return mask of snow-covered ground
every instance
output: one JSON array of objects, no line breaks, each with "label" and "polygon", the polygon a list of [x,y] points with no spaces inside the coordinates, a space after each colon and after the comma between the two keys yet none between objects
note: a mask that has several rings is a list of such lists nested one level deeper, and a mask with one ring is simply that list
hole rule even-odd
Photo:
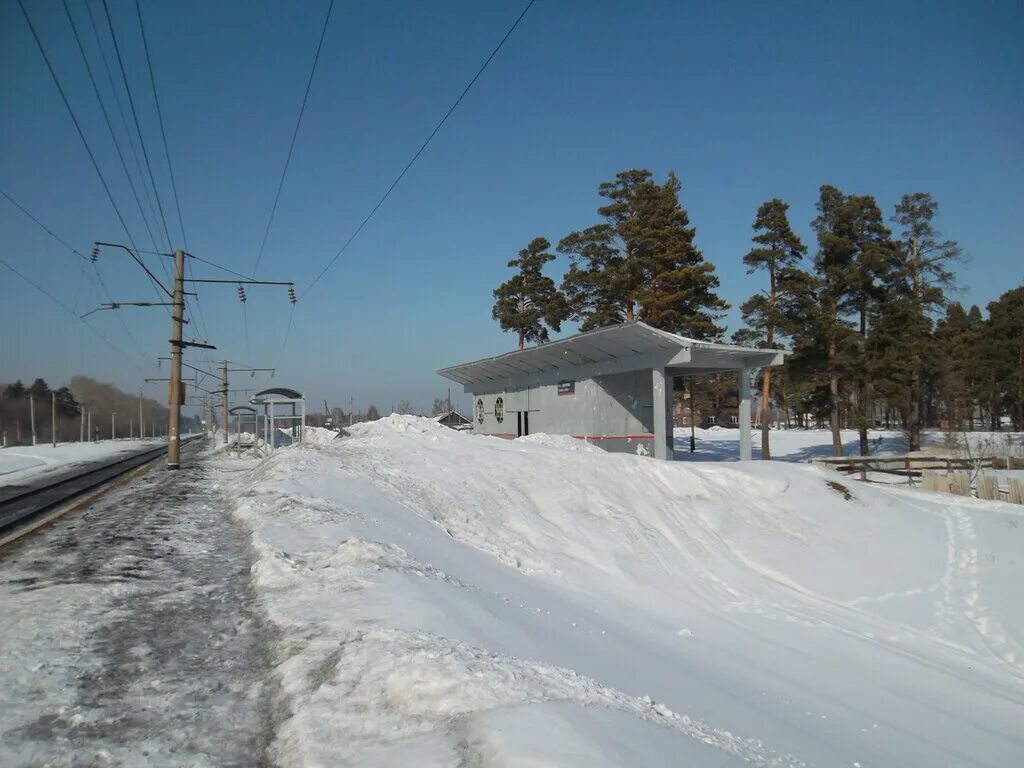
[{"label": "snow-covered ground", "polygon": [[49,443],[32,446],[20,446],[0,449],[0,486],[19,484],[42,475],[73,468],[78,465],[86,464],[156,447],[165,442],[161,437],[155,439],[133,440],[124,439],[77,443],[61,443],[55,447]]},{"label": "snow-covered ground", "polygon": [[512,441],[456,433],[426,419],[394,416],[352,428],[351,437],[283,449],[246,472],[221,474],[218,483],[251,533],[257,560],[251,576],[276,631],[274,659],[282,697],[269,757],[282,766],[676,766],[680,765],[999,766],[1024,765],[1024,507],[858,484],[821,468],[788,463],[690,464],[611,454],[562,438],[538,436]]},{"label": "snow-covered ground", "polygon": [[[952,450],[963,453],[968,446],[972,455],[1024,455],[1024,433],[1004,432],[961,432],[948,436],[944,431],[931,430],[921,434],[924,451],[944,454]],[[695,428],[696,452],[690,453],[690,428],[675,428],[674,433],[676,459],[688,461],[736,461],[739,456],[739,429],[714,426],[707,429]],[[788,461],[803,461],[833,455],[831,431],[825,429],[780,429],[770,431],[771,458]],[[869,442],[872,455],[905,453],[907,446],[906,440],[902,432],[895,430],[869,430]],[[845,455],[857,455],[859,451],[859,438],[857,430],[843,430],[841,434]],[[752,438],[753,458],[758,459],[761,454],[761,432],[755,428]]]}]

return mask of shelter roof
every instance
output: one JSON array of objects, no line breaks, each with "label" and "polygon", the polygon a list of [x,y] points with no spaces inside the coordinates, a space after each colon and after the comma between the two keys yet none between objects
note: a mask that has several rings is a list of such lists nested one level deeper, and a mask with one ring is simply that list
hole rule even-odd
[{"label": "shelter roof", "polygon": [[666,367],[674,375],[731,370],[747,367],[762,367],[782,364],[785,352],[701,341],[654,328],[639,320],[580,333],[530,348],[444,368],[438,371],[440,375],[464,385],[488,384],[555,373],[571,376],[574,369],[584,367],[599,371],[604,364],[616,363],[615,370],[621,372],[650,368],[655,364]]}]

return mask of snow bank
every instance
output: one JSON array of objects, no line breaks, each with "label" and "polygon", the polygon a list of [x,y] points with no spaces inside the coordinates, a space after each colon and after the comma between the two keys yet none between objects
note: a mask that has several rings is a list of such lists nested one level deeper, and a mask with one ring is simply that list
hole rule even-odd
[{"label": "snow bank", "polygon": [[352,436],[312,450],[283,450],[231,485],[238,517],[251,527],[257,558],[252,577],[281,636],[277,652],[285,715],[273,745],[274,759],[287,765],[753,765],[1016,764],[1024,755],[1019,725],[1024,715],[1024,609],[1019,598],[1024,549],[1023,510],[1008,505],[855,484],[823,469],[776,463],[692,465],[618,455],[544,436],[510,441],[462,434],[422,418],[395,415],[352,428]]}]

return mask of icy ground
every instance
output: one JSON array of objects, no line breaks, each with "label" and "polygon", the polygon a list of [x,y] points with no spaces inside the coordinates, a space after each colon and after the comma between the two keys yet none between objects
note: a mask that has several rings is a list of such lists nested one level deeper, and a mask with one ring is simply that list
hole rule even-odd
[{"label": "icy ground", "polygon": [[7,767],[204,766],[261,766],[270,729],[270,696],[264,686],[268,647],[249,577],[250,553],[244,532],[236,526],[191,449],[186,449],[186,468],[175,474],[156,468],[84,511],[70,513],[59,521],[0,551],[0,765]]},{"label": "icy ground", "polygon": [[0,487],[37,479],[43,475],[71,469],[99,460],[119,458],[134,452],[157,447],[165,442],[162,438],[139,440],[110,440],[80,443],[60,443],[55,447],[49,443],[32,446],[16,446],[0,449]]},{"label": "icy ground", "polygon": [[279,715],[268,755],[281,766],[854,766],[1010,766],[1024,763],[1024,509],[1006,504],[858,484],[820,468],[785,463],[691,464],[604,453],[569,439],[539,436],[513,441],[459,434],[421,418],[396,416],[353,428],[353,437],[281,450],[246,473],[211,473],[251,531],[257,560],[251,576],[278,636],[274,643]]}]

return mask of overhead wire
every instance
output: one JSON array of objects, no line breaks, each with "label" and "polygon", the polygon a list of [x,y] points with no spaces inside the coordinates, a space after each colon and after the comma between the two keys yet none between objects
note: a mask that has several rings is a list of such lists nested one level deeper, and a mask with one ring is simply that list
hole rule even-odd
[{"label": "overhead wire", "polygon": [[113,143],[133,196],[137,204],[141,216],[154,248],[157,248],[156,241],[146,215],[132,176],[129,172],[125,158],[116,135],[105,104],[100,92],[76,25],[68,4],[67,0],[61,0],[89,79],[96,97]]},{"label": "overhead wire", "polygon": [[302,292],[303,298],[316,285],[331,268],[372,218],[405,176],[471,89],[535,3],[537,0],[529,0],[526,6],[463,90],[420,147],[367,215],[334,256],[328,262],[317,276]]},{"label": "overhead wire", "polygon": [[[127,138],[134,162],[146,200],[150,215],[156,223],[159,219],[153,199],[150,187],[146,182],[146,178],[139,155],[135,140],[129,127],[122,100],[115,84],[109,61],[95,19],[92,2],[86,2],[85,6],[87,10],[91,28],[101,60],[121,121],[121,125]],[[150,253],[164,253],[158,250]]]},{"label": "overhead wire", "polygon": [[84,325],[113,350],[134,366],[137,370],[142,371],[142,367],[129,356],[89,323],[63,302],[33,280],[25,275],[6,261],[0,258],[0,264],[41,293]]},{"label": "overhead wire", "polygon": [[184,249],[188,251],[188,246],[178,193],[162,113],[149,50],[148,42],[143,21],[140,2],[136,0],[136,8],[146,61],[164,149],[172,191],[178,217]]},{"label": "overhead wire", "polygon": [[[110,12],[107,0],[101,0],[103,6],[115,52],[136,130],[139,138],[140,146],[159,211],[159,217],[163,227],[169,250],[174,250],[160,196],[142,131],[127,75]],[[23,0],[18,0],[20,4]]]},{"label": "overhead wire", "polygon": [[304,94],[283,169],[279,181],[273,203],[252,274],[256,276],[265,248],[278,205],[286,175],[288,170],[313,81],[334,3],[334,0],[330,0]]},{"label": "overhead wire", "polygon": [[[64,90],[32,21],[22,0],[18,0],[19,7],[41,54],[75,128],[97,175],[126,235],[134,248],[137,247],[125,220],[99,165]],[[118,313],[127,334],[132,340],[135,346],[139,347],[138,343],[124,319]],[[94,265],[94,269],[106,291],[106,286]],[[109,301],[113,299],[108,296]]]}]

